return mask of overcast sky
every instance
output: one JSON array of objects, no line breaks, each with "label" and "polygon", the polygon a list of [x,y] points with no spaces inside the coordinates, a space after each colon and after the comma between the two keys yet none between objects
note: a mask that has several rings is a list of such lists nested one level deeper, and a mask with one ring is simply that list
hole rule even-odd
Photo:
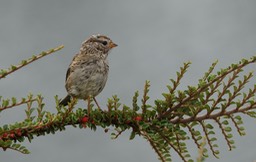
[{"label": "overcast sky", "polygon": [[[119,45],[109,54],[110,68],[109,78],[105,90],[96,98],[103,109],[108,98],[115,94],[121,98],[121,102],[130,105],[134,91],[143,89],[144,80],[150,80],[152,84],[150,94],[152,104],[154,99],[161,98],[161,93],[165,91],[170,78],[175,78],[176,73],[185,61],[191,61],[192,65],[182,83],[180,89],[184,89],[187,84],[195,85],[214,60],[219,60],[218,68],[225,67],[242,59],[252,57],[256,52],[256,9],[255,11],[256,1],[252,0],[241,1],[237,0],[227,0],[223,1],[213,0],[163,0],[159,1],[151,0],[121,0],[89,1],[75,0],[71,1],[65,0],[43,0],[39,1],[25,0],[9,0],[0,2],[0,68],[6,68],[42,51],[62,44],[66,47],[53,55],[44,58],[1,80],[0,85],[1,95],[5,97],[15,97],[20,98],[25,96],[29,93],[41,94],[45,97],[46,109],[55,113],[54,102],[54,95],[64,97],[66,93],[64,86],[65,74],[68,66],[75,53],[79,50],[81,43],[92,34],[102,33],[108,36]],[[157,156],[146,141],[141,137],[136,137],[134,141],[129,141],[129,132],[125,133],[116,140],[110,140],[110,133],[105,134],[103,130],[99,129],[95,132],[88,129],[81,130],[69,127],[66,131],[50,135],[38,137],[30,143],[24,143],[32,153],[27,156],[14,151],[0,152],[0,161],[7,162],[46,162],[59,161],[63,162],[78,161],[98,162],[103,161],[125,162],[136,161],[143,161],[152,162],[157,161]],[[210,162],[232,161],[236,162],[245,161],[251,162],[256,159],[255,139],[255,120],[246,118],[245,122],[247,135],[243,137],[238,137],[237,133],[234,133],[237,148],[230,153],[225,143],[222,139],[219,144],[221,152],[219,160],[211,156],[205,161]],[[0,119],[1,124],[22,120],[25,114],[22,107],[1,114]],[[189,149],[194,160],[197,155],[196,145],[190,144]],[[172,153],[173,161],[181,161],[177,154]],[[85,103],[80,101],[77,107],[84,107]],[[251,85],[256,83],[256,79],[253,79]],[[246,70],[252,70],[255,64]]]}]

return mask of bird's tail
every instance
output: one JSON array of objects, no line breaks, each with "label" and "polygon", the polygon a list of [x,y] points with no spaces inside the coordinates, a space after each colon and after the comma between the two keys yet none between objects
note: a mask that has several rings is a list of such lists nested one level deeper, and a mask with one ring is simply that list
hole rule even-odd
[{"label": "bird's tail", "polygon": [[68,104],[71,100],[71,96],[69,95],[68,94],[65,98],[60,101],[59,105],[63,105],[64,106],[68,105]]}]

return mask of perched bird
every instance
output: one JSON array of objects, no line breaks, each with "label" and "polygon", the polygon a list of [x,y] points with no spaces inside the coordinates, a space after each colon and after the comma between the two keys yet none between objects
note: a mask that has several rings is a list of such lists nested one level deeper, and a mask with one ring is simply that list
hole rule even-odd
[{"label": "perched bird", "polygon": [[[82,47],[80,49],[79,53],[75,55],[68,69],[66,74],[66,78],[65,87],[68,93],[68,94],[59,104],[65,106],[71,101],[71,98],[74,98],[88,100],[88,108],[91,96],[100,110],[100,108],[95,98],[103,89],[106,83],[108,77],[109,65],[107,58],[109,53],[111,49],[117,46],[111,39],[106,36],[98,34],[99,35],[93,35],[88,39],[82,43]],[[88,112],[89,114],[89,109]]]}]

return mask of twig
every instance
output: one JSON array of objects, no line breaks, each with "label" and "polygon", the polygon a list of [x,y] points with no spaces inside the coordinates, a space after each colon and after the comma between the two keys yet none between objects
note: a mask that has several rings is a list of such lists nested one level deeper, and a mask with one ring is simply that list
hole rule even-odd
[{"label": "twig", "polygon": [[62,45],[60,46],[59,46],[55,48],[51,49],[47,51],[43,51],[43,52],[36,56],[33,56],[27,60],[23,60],[19,65],[15,66],[10,66],[12,67],[7,70],[6,71],[4,70],[1,71],[0,78],[1,79],[14,72],[27,65],[43,57],[53,53],[60,50],[65,46]]}]

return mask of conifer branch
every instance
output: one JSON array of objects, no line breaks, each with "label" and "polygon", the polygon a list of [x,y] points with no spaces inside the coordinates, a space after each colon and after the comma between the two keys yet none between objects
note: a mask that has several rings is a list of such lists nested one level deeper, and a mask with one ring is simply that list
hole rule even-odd
[{"label": "conifer branch", "polygon": [[[149,136],[147,132],[142,131],[140,133],[145,137],[143,138],[147,139],[154,150],[157,154],[159,158],[159,160],[161,160],[163,162],[167,162],[166,158],[164,157],[160,149],[162,148],[157,147],[155,140],[154,140]],[[164,150],[167,151],[169,150]]]},{"label": "conifer branch", "polygon": [[15,107],[17,107],[24,104],[31,103],[37,100],[35,99],[37,98],[32,98],[28,97],[28,99],[24,98],[21,99],[21,101],[17,102],[16,98],[13,97],[11,100],[11,104],[9,99],[4,100],[4,99],[1,100],[0,98],[0,103],[2,103],[2,106],[0,106],[0,112],[4,110],[9,109]]},{"label": "conifer branch", "polygon": [[211,80],[207,83],[203,82],[205,83],[199,84],[199,85],[196,91],[191,94],[185,98],[181,100],[178,104],[172,107],[161,116],[157,117],[160,119],[160,118],[164,118],[168,116],[174,111],[175,111],[183,105],[181,104],[183,104],[189,101],[195,97],[206,89],[211,85],[215,83],[216,82],[221,79],[222,80],[229,74],[244,67],[249,64],[254,63],[256,62],[256,55],[249,60],[243,60],[238,64],[232,65],[226,69],[224,69],[221,71],[220,71],[218,76]]},{"label": "conifer branch", "polygon": [[20,64],[18,65],[13,65],[9,68],[6,70],[1,69],[0,72],[0,79],[1,79],[14,72],[31,63],[41,58],[58,51],[62,49],[63,48],[65,47],[62,45],[60,46],[59,46],[55,48],[51,49],[47,51],[44,51],[37,55],[34,55],[30,58],[26,60],[22,60]]},{"label": "conifer branch", "polygon": [[229,139],[230,138],[225,131],[225,129],[217,117],[215,120],[219,127],[221,131],[221,132],[223,135],[225,139],[230,151],[232,150],[232,146]]},{"label": "conifer branch", "polygon": [[[89,128],[95,131],[98,127],[102,127],[107,132],[112,129],[109,127],[114,127],[115,132],[111,133],[113,139],[117,139],[125,130],[132,129],[130,140],[137,136],[142,136],[148,141],[157,154],[160,161],[167,162],[171,161],[171,148],[175,151],[184,162],[192,162],[186,142],[191,138],[199,150],[199,156],[197,160],[201,161],[208,156],[207,149],[203,146],[209,145],[210,150],[217,159],[219,154],[215,130],[219,128],[230,150],[235,148],[232,132],[232,123],[240,135],[245,135],[242,118],[238,114],[244,114],[250,117],[256,118],[256,103],[255,99],[256,89],[256,84],[252,87],[248,89],[248,93],[242,91],[253,78],[253,73],[251,72],[239,79],[243,71],[244,67],[256,62],[256,55],[249,60],[244,59],[237,64],[233,64],[226,69],[222,69],[214,75],[214,70],[216,69],[217,61],[212,64],[200,80],[197,86],[188,86],[187,90],[182,91],[177,89],[182,79],[189,67],[191,63],[184,63],[177,75],[177,79],[171,79],[171,85],[167,85],[168,92],[162,94],[165,99],[154,99],[155,106],[148,104],[150,83],[148,80],[145,83],[141,99],[137,90],[133,96],[131,106],[122,105],[119,98],[115,95],[108,99],[107,106],[107,111],[101,111],[95,108],[92,103],[88,104],[88,108],[76,108],[77,99],[73,99],[66,107],[60,106],[58,96],[55,97],[56,107],[56,113],[49,112],[44,110],[45,104],[41,95],[34,96],[31,94],[17,102],[16,98],[4,99],[0,96],[0,113],[5,110],[23,105],[26,105],[26,117],[23,121],[0,126],[0,146],[4,151],[9,149],[18,151],[25,154],[30,153],[27,149],[19,143],[23,143],[27,138],[30,142],[37,136],[42,136],[59,131],[63,131],[68,126],[78,127],[82,129]],[[63,45],[56,48],[42,53],[29,59],[24,61],[19,66],[13,66],[7,70],[0,70],[0,79],[1,79],[30,63],[61,49]],[[141,103],[137,103],[140,98]]]}]

